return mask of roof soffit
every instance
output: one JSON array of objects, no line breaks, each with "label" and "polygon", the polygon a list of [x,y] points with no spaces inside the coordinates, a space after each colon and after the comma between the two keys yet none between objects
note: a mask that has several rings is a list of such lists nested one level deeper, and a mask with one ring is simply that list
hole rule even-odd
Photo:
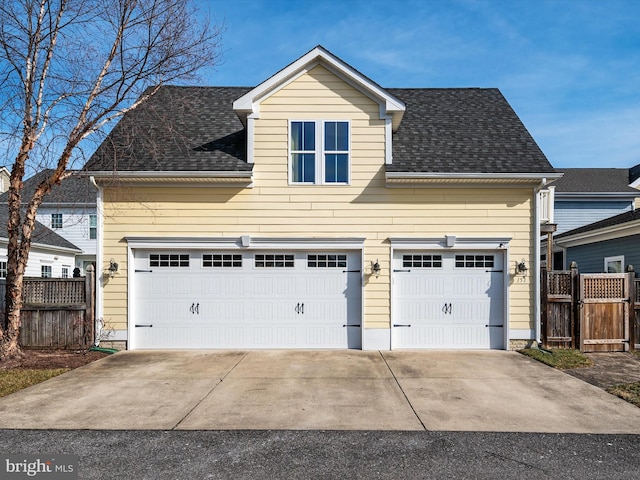
[{"label": "roof soffit", "polygon": [[380,118],[391,117],[394,131],[399,125],[406,107],[404,103],[371,80],[322,47],[318,46],[248,92],[233,103],[233,108],[245,125],[248,115],[256,119],[259,115],[259,104],[266,99],[315,67],[320,65],[380,105]]}]

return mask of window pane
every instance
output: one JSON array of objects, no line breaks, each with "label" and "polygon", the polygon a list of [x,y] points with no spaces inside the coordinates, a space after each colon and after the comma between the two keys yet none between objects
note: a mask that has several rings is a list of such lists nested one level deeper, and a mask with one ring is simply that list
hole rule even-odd
[{"label": "window pane", "polygon": [[344,151],[348,150],[348,122],[337,122],[337,128],[336,126],[337,136],[337,147],[336,149],[340,151]]},{"label": "window pane", "polygon": [[348,150],[348,122],[325,122],[325,150],[330,151],[344,151]]},{"label": "window pane", "polygon": [[325,154],[325,182],[334,183],[348,183],[348,154]]},{"label": "window pane", "polygon": [[315,154],[292,154],[292,174],[294,182],[315,182]]},{"label": "window pane", "polygon": [[303,150],[309,151],[311,150],[315,150],[315,122],[304,122],[304,127]]},{"label": "window pane", "polygon": [[302,150],[303,141],[302,140],[302,122],[291,122],[291,149],[295,151]]},{"label": "window pane", "polygon": [[315,122],[291,122],[291,147],[292,151],[315,151]]}]

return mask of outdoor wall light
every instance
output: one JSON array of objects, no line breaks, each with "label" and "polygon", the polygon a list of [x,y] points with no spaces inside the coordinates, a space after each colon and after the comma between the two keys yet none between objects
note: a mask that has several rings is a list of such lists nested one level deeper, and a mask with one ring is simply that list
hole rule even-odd
[{"label": "outdoor wall light", "polygon": [[378,277],[381,271],[381,267],[377,259],[376,262],[371,262],[371,266],[372,274]]},{"label": "outdoor wall light", "polygon": [[110,278],[113,278],[115,274],[118,270],[118,265],[112,257],[110,260],[110,264],[108,269]]},{"label": "outdoor wall light", "polygon": [[528,269],[527,267],[524,259],[522,259],[519,263],[518,261],[516,268],[518,273],[526,274],[524,273],[526,273]]}]

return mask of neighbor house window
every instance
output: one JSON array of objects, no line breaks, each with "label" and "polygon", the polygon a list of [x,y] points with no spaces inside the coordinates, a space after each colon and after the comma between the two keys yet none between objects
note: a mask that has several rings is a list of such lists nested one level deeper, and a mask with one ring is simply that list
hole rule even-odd
[{"label": "neighbor house window", "polygon": [[52,267],[49,265],[42,265],[41,268],[41,277],[44,278],[51,278],[52,276]]},{"label": "neighbor house window", "polygon": [[604,257],[604,273],[624,273],[624,256],[615,256],[611,257]]},{"label": "neighbor house window", "polygon": [[60,213],[53,213],[55,214],[51,214],[51,228],[54,229],[61,229],[63,226],[63,215]]},{"label": "neighbor house window", "polygon": [[93,240],[97,239],[97,215],[93,214],[89,214],[89,239]]},{"label": "neighbor house window", "polygon": [[0,261],[0,278],[6,278],[7,276],[7,262],[5,261]]},{"label": "neighbor house window", "polygon": [[290,125],[291,138],[290,147],[290,173],[291,183],[318,184],[345,184],[349,182],[350,158],[349,122],[343,121],[292,121]]},{"label": "neighbor house window", "polygon": [[62,270],[61,278],[69,278],[69,268],[68,266],[64,266],[63,265]]}]

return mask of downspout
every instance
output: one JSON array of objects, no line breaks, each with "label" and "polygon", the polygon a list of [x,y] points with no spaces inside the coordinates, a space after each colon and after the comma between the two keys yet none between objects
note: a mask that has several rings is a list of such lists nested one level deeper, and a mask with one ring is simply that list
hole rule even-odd
[{"label": "downspout", "polygon": [[534,189],[534,223],[535,221],[534,230],[535,239],[534,244],[534,267],[534,312],[535,334],[535,339],[537,346],[541,346],[541,314],[540,310],[541,296],[540,273],[540,205],[539,192],[547,185],[547,179],[543,178],[540,185]]},{"label": "downspout", "polygon": [[96,240],[97,244],[96,253],[96,267],[95,271],[96,287],[95,291],[96,296],[95,303],[95,330],[94,346],[98,348],[100,341],[100,336],[103,324],[103,277],[102,273],[103,257],[103,247],[102,243],[103,231],[103,189],[97,185],[94,176],[89,176],[90,182],[97,190],[96,199],[96,223],[97,231]]}]

